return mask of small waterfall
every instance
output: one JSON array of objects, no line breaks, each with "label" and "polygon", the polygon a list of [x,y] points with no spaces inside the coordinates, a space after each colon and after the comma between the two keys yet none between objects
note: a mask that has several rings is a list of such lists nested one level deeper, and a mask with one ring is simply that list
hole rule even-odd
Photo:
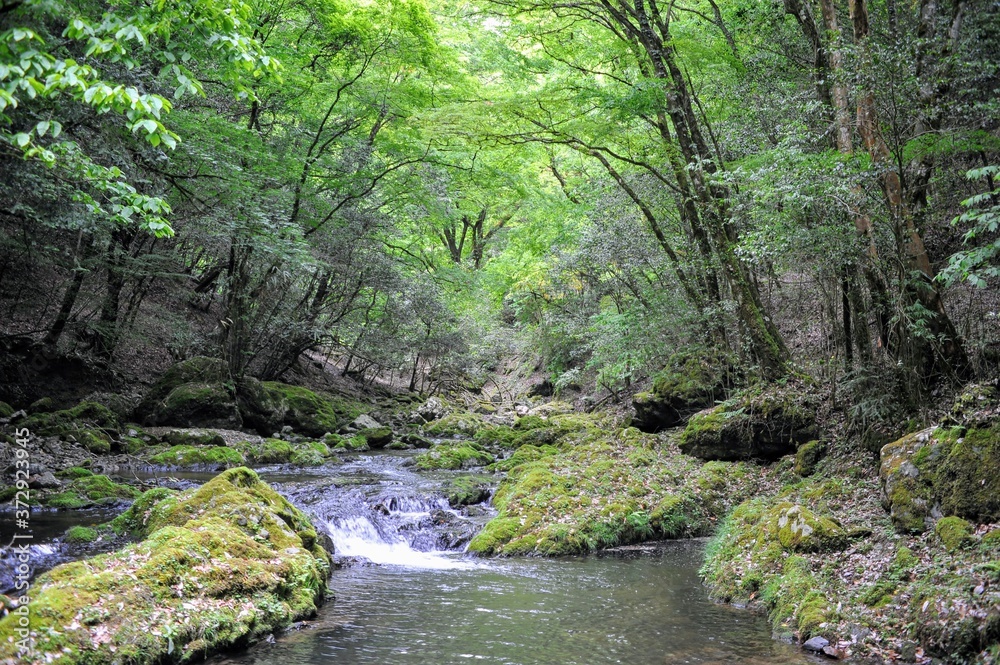
[{"label": "small waterfall", "polygon": [[465,547],[488,519],[492,511],[486,506],[452,507],[445,496],[444,486],[452,476],[446,473],[424,474],[413,469],[412,455],[368,453],[350,457],[319,485],[314,481],[284,483],[281,489],[293,502],[306,508],[319,523],[324,523],[333,542],[335,558],[410,568],[471,568],[482,563],[462,558]]},{"label": "small waterfall", "polygon": [[335,554],[339,557],[355,557],[364,559],[374,564],[418,568],[444,569],[449,568],[469,568],[474,565],[469,561],[456,559],[441,551],[424,552],[413,549],[409,543],[399,536],[383,536],[368,517],[354,516],[353,517],[337,518],[327,524],[328,530],[335,547]]}]

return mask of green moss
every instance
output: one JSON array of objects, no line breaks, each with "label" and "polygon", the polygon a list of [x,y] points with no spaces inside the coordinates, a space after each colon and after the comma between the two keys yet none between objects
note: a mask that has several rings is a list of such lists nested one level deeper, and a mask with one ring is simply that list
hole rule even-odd
[{"label": "green moss", "polygon": [[813,440],[801,445],[796,452],[794,470],[799,476],[806,477],[812,475],[815,470],[817,464],[822,458],[826,451],[826,447],[824,443],[817,440]]},{"label": "green moss", "polygon": [[30,430],[33,434],[65,438],[72,436],[94,453],[106,453],[110,451],[111,434],[117,437],[118,419],[107,407],[95,402],[85,401],[70,409],[44,413],[36,413],[26,419],[22,426]]},{"label": "green moss", "polygon": [[361,452],[369,450],[367,439],[363,436],[357,435],[349,437],[340,437],[340,441],[335,445],[334,450],[339,451],[346,451]]},{"label": "green moss", "polygon": [[[36,580],[32,602],[33,655],[39,662],[134,663],[144,665],[173,661],[186,661],[252,641],[296,620],[313,615],[325,592],[330,556],[315,543],[315,532],[307,518],[263,483],[248,469],[233,469],[182,495],[171,495],[147,507],[149,537],[118,552],[56,567]],[[13,634],[16,617],[12,615],[0,621],[0,659],[13,659],[17,649],[6,637]]]},{"label": "green moss", "polygon": [[1000,424],[968,429],[963,427],[939,428],[911,434],[882,448],[880,475],[893,522],[899,532],[922,532],[930,520],[931,507],[938,504],[945,515],[952,515],[979,522],[989,522],[1000,518]]},{"label": "green moss", "polygon": [[846,534],[839,524],[828,517],[815,515],[811,510],[799,505],[785,502],[771,509],[767,516],[767,526],[774,534],[784,548],[797,551],[817,551],[842,547],[846,542]]},{"label": "green moss", "polygon": [[29,414],[44,413],[55,411],[55,405],[54,400],[50,397],[43,397],[33,402],[28,406],[27,411]]},{"label": "green moss", "polygon": [[962,518],[953,516],[949,517],[945,517],[937,521],[935,525],[935,533],[941,542],[948,551],[953,552],[965,546],[971,542],[972,538],[973,528],[971,524]]},{"label": "green moss", "polygon": [[65,412],[56,412],[56,414],[67,413],[71,420],[81,421],[93,424],[103,428],[116,429],[119,425],[117,417],[110,409],[103,405],[96,402],[84,401]]},{"label": "green moss", "polygon": [[547,421],[539,416],[535,415],[531,415],[529,416],[524,416],[517,419],[514,424],[513,429],[518,430],[525,431],[547,426]]},{"label": "green moss", "polygon": [[179,428],[167,431],[161,438],[165,442],[175,446],[208,446],[219,447],[225,445],[225,440],[219,433],[209,429],[200,429],[196,428],[188,429]]},{"label": "green moss", "polygon": [[281,415],[279,425],[290,425],[295,431],[308,436],[320,437],[329,432],[334,432],[351,422],[365,411],[365,405],[349,399],[335,397],[325,393],[315,392],[305,388],[277,382],[263,382],[261,386],[268,399]]},{"label": "green moss", "polygon": [[141,539],[148,535],[147,523],[153,507],[166,498],[175,496],[177,492],[168,488],[158,487],[149,490],[140,495],[127,511],[123,513],[110,522],[110,526],[115,533],[122,534],[128,534]]},{"label": "green moss", "polygon": [[536,461],[545,457],[559,453],[559,449],[554,446],[549,445],[537,446],[528,444],[517,448],[511,456],[503,460],[499,460],[488,466],[488,470],[492,471],[507,472],[520,465]]},{"label": "green moss", "polygon": [[81,467],[71,467],[55,473],[58,476],[64,478],[68,478],[72,479],[93,476],[93,472],[88,469]]},{"label": "green moss", "polygon": [[80,526],[74,526],[67,531],[65,537],[65,541],[69,543],[89,543],[98,539],[98,532],[92,528]]},{"label": "green moss", "polygon": [[486,501],[490,495],[490,486],[483,479],[472,476],[460,476],[449,481],[445,488],[445,495],[451,507],[456,507],[477,504]]},{"label": "green moss", "polygon": [[135,454],[146,448],[146,441],[138,437],[122,437],[120,442],[125,450],[128,454]]},{"label": "green moss", "polygon": [[0,401],[0,418],[9,418],[16,410],[9,404],[3,401]]},{"label": "green moss", "polygon": [[385,447],[393,440],[393,431],[388,427],[380,427],[376,428],[367,428],[359,431],[356,435],[364,437],[369,447],[373,449],[380,449]]},{"label": "green moss", "polygon": [[472,438],[486,425],[481,415],[465,412],[457,412],[448,414],[439,419],[425,425],[424,430],[426,435],[434,437],[467,436]]},{"label": "green moss", "polygon": [[208,448],[185,445],[171,447],[167,450],[151,456],[148,460],[152,464],[177,467],[206,466],[215,468],[237,466],[244,463],[244,459],[240,451],[229,447],[212,447]]},{"label": "green moss", "polygon": [[253,462],[263,464],[283,463],[289,461],[293,453],[293,446],[288,442],[278,439],[268,438],[263,444],[258,451],[253,456]]},{"label": "green moss", "polygon": [[78,477],[66,485],[60,492],[45,496],[42,500],[43,504],[52,508],[69,509],[81,508],[96,503],[111,500],[129,500],[134,499],[141,493],[136,489],[128,485],[116,483],[104,475],[92,475]]},{"label": "green moss", "polygon": [[758,498],[742,503],[728,515],[706,550],[706,561],[701,572],[713,597],[721,600],[747,602],[759,593],[777,631],[792,630],[804,640],[823,623],[831,619],[832,609],[812,575],[809,561],[802,554],[836,549],[847,545],[847,535],[838,522],[817,512],[822,507],[838,501],[846,489],[841,483],[830,481],[819,483],[804,481],[785,489],[778,497]]},{"label": "green moss", "polygon": [[892,580],[881,580],[871,586],[859,596],[859,601],[870,607],[881,607],[891,602],[897,589],[898,583]]},{"label": "green moss", "polygon": [[108,436],[103,432],[99,430],[87,430],[78,430],[75,435],[78,441],[89,451],[96,454],[106,454],[111,452],[111,442]]},{"label": "green moss", "polygon": [[990,553],[995,553],[1000,552],[1000,529],[995,529],[982,536],[980,543],[980,549],[985,552]]},{"label": "green moss", "polygon": [[488,555],[499,553],[505,544],[512,540],[521,528],[518,520],[514,518],[497,518],[492,520],[473,538],[468,547],[469,552]]},{"label": "green moss", "polygon": [[426,452],[419,455],[415,458],[417,468],[424,470],[441,469],[460,469],[486,465],[495,461],[494,457],[475,442],[445,442],[435,446]]}]

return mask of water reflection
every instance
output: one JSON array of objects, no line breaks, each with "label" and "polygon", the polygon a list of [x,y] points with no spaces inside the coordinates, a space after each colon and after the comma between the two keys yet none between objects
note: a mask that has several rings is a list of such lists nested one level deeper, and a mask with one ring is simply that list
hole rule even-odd
[{"label": "water reflection", "polygon": [[362,565],[337,571],[330,583],[338,595],[309,629],[285,636],[275,644],[258,647],[240,657],[219,660],[233,665],[404,664],[486,663],[508,665],[558,664],[581,665],[668,663],[684,664],[735,663],[788,665],[823,661],[805,656],[793,646],[773,641],[766,620],[749,612],[708,602],[696,572],[701,559],[701,543],[673,544],[658,555],[627,559],[589,557],[553,560],[531,559],[488,561],[472,569],[434,570]]}]

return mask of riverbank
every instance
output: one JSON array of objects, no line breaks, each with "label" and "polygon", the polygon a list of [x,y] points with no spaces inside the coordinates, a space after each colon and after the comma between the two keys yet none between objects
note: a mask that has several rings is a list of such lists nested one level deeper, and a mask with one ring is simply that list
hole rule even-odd
[{"label": "riverbank", "polygon": [[[629,415],[611,411],[584,413],[561,401],[526,397],[509,409],[453,399],[415,400],[407,394],[375,402],[330,396],[301,387],[270,385],[267,399],[222,398],[231,406],[206,405],[173,422],[197,427],[132,422],[95,401],[56,411],[42,403],[29,413],[4,409],[5,429],[28,426],[37,434],[31,501],[40,509],[120,508],[171,499],[146,476],[125,479],[125,469],[212,473],[246,463],[327,475],[359,450],[411,449],[407,463],[420,472],[446,474],[437,508],[420,498],[421,510],[438,510],[436,546],[463,547],[480,556],[553,556],[583,554],[653,540],[712,536],[701,575],[717,601],[758,608],[768,616],[775,638],[805,644],[833,657],[858,661],[915,663],[996,662],[1000,637],[1000,529],[996,525],[995,474],[978,477],[996,455],[997,394],[989,386],[966,392],[936,430],[917,431],[875,455],[869,447],[816,419],[816,392],[806,383],[787,388],[746,391],[675,426],[651,434],[629,426]],[[133,527],[128,513],[103,528],[71,528],[63,540],[76,542],[79,555],[114,550],[95,562],[139,576],[123,561],[168,554],[167,543]],[[204,653],[254,639],[313,610],[322,597],[310,582],[313,600],[261,623],[191,648]],[[149,413],[161,413],[175,390],[187,394],[198,381],[174,371]],[[217,415],[234,410],[242,421],[265,422],[255,433],[218,427]],[[244,525],[218,521],[220,554]],[[318,489],[307,488],[293,498],[304,505],[323,500]],[[399,498],[387,497],[376,502],[390,514]],[[301,537],[296,549],[318,547],[315,537]],[[478,507],[492,496],[493,519]],[[188,636],[169,640],[185,645],[203,638]],[[74,618],[53,614],[54,625]],[[66,578],[63,593],[79,584]]]}]

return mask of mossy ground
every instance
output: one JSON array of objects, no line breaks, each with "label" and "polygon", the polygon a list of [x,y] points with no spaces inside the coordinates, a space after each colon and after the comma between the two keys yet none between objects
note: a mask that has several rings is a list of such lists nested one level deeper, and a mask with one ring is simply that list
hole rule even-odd
[{"label": "mossy ground", "polygon": [[[182,493],[146,494],[136,505],[128,521],[145,540],[117,552],[59,566],[35,580],[31,630],[34,646],[29,663],[138,663],[187,662],[224,648],[242,645],[297,619],[312,615],[324,595],[330,563],[329,555],[316,544],[315,532],[305,516],[265,484],[248,468],[231,469],[197,489]],[[0,621],[0,659],[14,659],[17,651],[11,639],[17,618],[12,614]]]},{"label": "mossy ground", "polygon": [[[999,526],[982,526],[975,530],[941,520],[945,539],[931,531],[918,535],[898,534],[881,504],[881,487],[873,471],[853,477],[826,478],[822,471],[810,479],[788,484],[776,493],[740,504],[724,521],[708,548],[702,573],[712,596],[721,601],[758,605],[767,611],[777,633],[804,639],[819,634],[840,647],[842,656],[868,657],[893,662],[904,652],[933,655],[949,663],[993,662],[980,652],[1000,642],[1000,592],[992,589],[1000,578],[993,541],[1000,542]],[[801,505],[816,514],[836,519],[840,527],[825,545],[803,549],[782,538],[770,521],[789,505]]]}]

